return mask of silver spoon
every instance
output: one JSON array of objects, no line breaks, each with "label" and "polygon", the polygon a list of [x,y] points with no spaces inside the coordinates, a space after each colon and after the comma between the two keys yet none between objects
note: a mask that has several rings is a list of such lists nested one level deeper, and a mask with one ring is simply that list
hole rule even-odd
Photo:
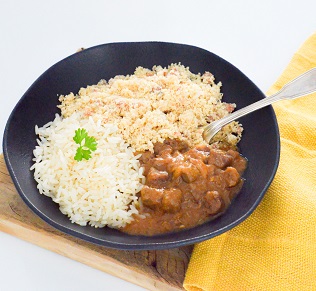
[{"label": "silver spoon", "polygon": [[227,116],[211,123],[204,127],[203,135],[203,139],[209,144],[214,136],[222,127],[235,120],[245,115],[269,105],[277,101],[287,99],[289,100],[304,96],[314,92],[316,92],[316,68],[313,68],[293,80],[285,85],[281,90],[274,94],[270,96],[249,105],[243,108],[238,110]]}]

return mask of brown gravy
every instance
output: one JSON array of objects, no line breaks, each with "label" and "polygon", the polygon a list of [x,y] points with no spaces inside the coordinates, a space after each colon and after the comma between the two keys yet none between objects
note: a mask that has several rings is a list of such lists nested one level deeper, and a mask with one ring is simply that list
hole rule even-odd
[{"label": "brown gravy", "polygon": [[241,176],[247,165],[247,160],[236,151],[231,149],[226,150],[214,149],[206,145],[197,146],[190,149],[185,142],[174,140],[167,140],[163,143],[156,143],[154,153],[148,152],[143,153],[140,159],[141,164],[144,168],[144,174],[146,178],[146,182],[140,193],[141,201],[139,209],[139,215],[135,215],[133,221],[121,230],[134,235],[145,235],[150,236],[179,230],[196,226],[212,219],[223,213],[240,190],[243,184]]}]

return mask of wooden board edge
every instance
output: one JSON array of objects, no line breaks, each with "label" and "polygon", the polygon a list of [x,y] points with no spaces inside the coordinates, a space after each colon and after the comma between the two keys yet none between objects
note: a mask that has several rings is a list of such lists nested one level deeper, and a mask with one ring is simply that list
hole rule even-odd
[{"label": "wooden board edge", "polygon": [[83,247],[74,243],[70,245],[68,240],[57,235],[53,236],[42,231],[40,232],[33,230],[23,225],[19,225],[11,221],[6,221],[0,220],[0,230],[8,234],[48,250],[64,256],[119,278],[149,290],[158,291],[178,291],[184,289],[171,286],[164,282],[151,278],[145,274],[140,272],[137,270],[129,268],[125,265],[110,257],[103,255],[91,249]]}]

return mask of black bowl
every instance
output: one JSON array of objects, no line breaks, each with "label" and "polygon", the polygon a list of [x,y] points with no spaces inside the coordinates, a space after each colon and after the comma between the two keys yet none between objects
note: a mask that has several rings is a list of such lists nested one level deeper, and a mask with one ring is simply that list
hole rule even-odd
[{"label": "black bowl", "polygon": [[186,66],[194,73],[209,71],[215,75],[216,81],[222,81],[223,100],[227,102],[235,102],[239,109],[266,96],[239,70],[231,64],[213,53],[193,46],[172,43],[156,42],[135,42],[133,43],[113,43],[96,46],[74,54],[55,64],[40,76],[31,86],[20,100],[12,112],[5,128],[3,146],[6,164],[18,192],[27,205],[41,218],[56,228],[66,233],[90,242],[112,248],[131,250],[158,249],[172,248],[195,243],[214,237],[232,228],[240,223],[250,215],[262,199],[276,172],[279,160],[280,145],[278,127],[274,112],[271,106],[267,107],[240,119],[244,129],[243,138],[239,145],[240,151],[250,161],[244,176],[246,181],[242,190],[226,213],[217,219],[191,229],[173,233],[150,237],[138,236],[132,236],[110,228],[97,229],[89,226],[83,227],[72,223],[59,211],[58,206],[50,198],[39,194],[30,168],[32,163],[32,152],[36,144],[36,136],[34,130],[36,124],[41,126],[53,119],[57,111],[58,95],[72,92],[77,93],[80,88],[97,83],[101,79],[107,80],[116,75],[133,74],[135,67],[140,66],[151,68],[155,65],[167,66],[172,63],[181,63]]}]

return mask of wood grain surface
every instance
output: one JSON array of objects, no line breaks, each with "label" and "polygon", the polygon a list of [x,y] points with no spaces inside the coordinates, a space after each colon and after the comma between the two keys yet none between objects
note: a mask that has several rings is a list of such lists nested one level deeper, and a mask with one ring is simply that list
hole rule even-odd
[{"label": "wood grain surface", "polygon": [[167,250],[151,251],[122,251],[103,247],[92,244],[65,234],[53,228],[33,213],[22,200],[17,192],[5,165],[3,155],[0,155],[0,230],[7,233],[34,244],[90,266],[143,287],[149,290],[183,290],[182,284],[189,261],[193,246],[189,246]]}]

